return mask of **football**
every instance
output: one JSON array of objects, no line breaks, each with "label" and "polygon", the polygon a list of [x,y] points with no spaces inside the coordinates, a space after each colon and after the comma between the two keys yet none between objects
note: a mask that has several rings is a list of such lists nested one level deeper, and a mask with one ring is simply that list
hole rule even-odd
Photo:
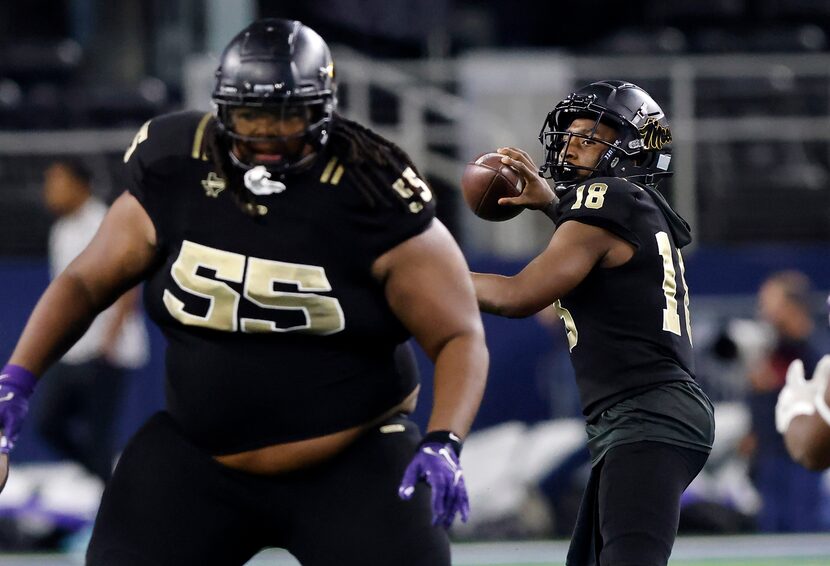
[{"label": "football", "polygon": [[515,217],[525,209],[520,206],[498,205],[498,199],[505,197],[514,197],[520,195],[523,189],[523,185],[519,174],[513,169],[501,162],[503,155],[493,152],[481,155],[466,165],[461,181],[463,196],[468,206],[478,217],[490,221],[504,221]]},{"label": "football", "polygon": [[0,493],[5,486],[8,476],[9,472],[9,463],[8,454],[4,453],[0,453]]}]

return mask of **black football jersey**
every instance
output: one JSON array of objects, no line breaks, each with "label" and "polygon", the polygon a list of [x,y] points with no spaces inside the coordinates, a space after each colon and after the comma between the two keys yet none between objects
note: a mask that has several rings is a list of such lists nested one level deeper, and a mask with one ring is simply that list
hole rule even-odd
[{"label": "black football jersey", "polygon": [[255,218],[243,212],[203,151],[203,138],[212,115],[183,111],[153,119],[142,127],[125,154],[128,190],[141,202],[156,228],[159,259],[145,286],[145,308],[166,336],[166,389],[168,410],[192,440],[213,454],[227,454],[327,434],[366,422],[405,398],[416,387],[415,378],[396,373],[393,350],[410,336],[388,307],[383,287],[369,272],[376,257],[428,228],[435,214],[432,193],[407,162],[361,177],[379,185],[373,190],[393,195],[389,203],[372,202],[350,174],[349,166],[328,146],[307,171],[268,181],[278,192],[253,198],[268,213]]},{"label": "black football jersey", "polygon": [[679,248],[690,241],[688,227],[656,191],[621,178],[595,178],[573,188],[564,195],[558,205],[558,223],[577,221],[603,228],[632,244],[637,250],[626,264],[612,268],[595,267],[581,283],[554,305],[565,325],[583,410],[589,420],[618,401],[665,382],[694,380],[688,288],[685,281],[683,259]]}]

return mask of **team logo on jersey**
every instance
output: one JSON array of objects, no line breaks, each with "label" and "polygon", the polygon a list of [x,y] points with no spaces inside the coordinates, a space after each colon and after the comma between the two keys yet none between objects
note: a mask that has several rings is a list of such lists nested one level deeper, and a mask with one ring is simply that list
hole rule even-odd
[{"label": "team logo on jersey", "polygon": [[279,181],[271,180],[271,174],[264,165],[259,165],[248,170],[244,176],[244,185],[254,194],[260,196],[273,194],[282,192],[286,189],[286,185]]},{"label": "team logo on jersey", "polygon": [[639,130],[643,145],[643,149],[648,150],[660,150],[665,146],[672,143],[672,136],[668,127],[660,124],[656,119],[652,118],[647,121]]},{"label": "team logo on jersey", "polygon": [[216,198],[226,187],[226,181],[214,172],[210,172],[206,179],[202,180],[201,184],[204,189],[207,197]]}]

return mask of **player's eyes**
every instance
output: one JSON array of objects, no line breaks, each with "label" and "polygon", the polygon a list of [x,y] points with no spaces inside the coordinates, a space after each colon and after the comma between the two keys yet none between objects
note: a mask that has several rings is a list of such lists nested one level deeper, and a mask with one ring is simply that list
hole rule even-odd
[{"label": "player's eyes", "polygon": [[250,110],[237,110],[233,112],[233,118],[246,121],[253,121],[261,117],[261,114],[258,112]]},{"label": "player's eyes", "polygon": [[281,113],[282,118],[286,120],[293,120],[297,119],[306,120],[308,117],[308,108],[305,106],[287,106]]}]

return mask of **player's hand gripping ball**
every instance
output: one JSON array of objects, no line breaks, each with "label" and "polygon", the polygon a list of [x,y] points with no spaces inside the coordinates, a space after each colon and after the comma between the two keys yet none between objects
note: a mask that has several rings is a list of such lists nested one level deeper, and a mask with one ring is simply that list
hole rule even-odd
[{"label": "player's hand gripping ball", "polygon": [[478,217],[490,221],[503,221],[513,218],[523,211],[524,207],[513,205],[499,205],[498,201],[502,198],[519,196],[523,189],[522,179],[516,171],[501,161],[504,155],[491,151],[480,156],[466,165],[461,181],[464,198],[468,206]]}]

